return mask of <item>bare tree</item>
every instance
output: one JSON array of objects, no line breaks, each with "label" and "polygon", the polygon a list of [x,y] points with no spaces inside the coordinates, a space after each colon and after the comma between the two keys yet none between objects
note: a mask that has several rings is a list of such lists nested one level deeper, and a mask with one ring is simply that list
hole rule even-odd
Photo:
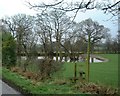
[{"label": "bare tree", "polygon": [[[46,59],[47,57],[47,55],[51,52],[52,54],[53,50],[53,46],[52,45],[53,41],[53,37],[52,39],[53,35],[53,32],[51,22],[49,17],[48,14],[44,14],[46,13],[39,15],[38,13],[37,16],[37,21],[36,19],[37,31],[38,35],[40,38],[40,40],[44,48],[45,56]],[[51,58],[53,58],[52,56]]]},{"label": "bare tree", "polygon": [[94,44],[95,44],[101,41],[101,39],[104,39],[105,38],[105,34],[108,34],[106,33],[110,30],[109,29],[104,27],[104,26],[99,24],[98,22],[94,21],[91,19],[87,19],[84,21],[80,22],[80,32],[81,30],[80,37],[83,38],[87,43],[88,41],[88,35],[90,35],[90,41],[91,45],[90,50],[91,48],[91,53],[93,53],[94,49]]},{"label": "bare tree", "polygon": [[[39,32],[43,34],[40,36],[44,35],[44,37],[40,38],[42,39],[43,42],[43,40],[42,38],[44,38],[44,41],[45,41],[45,37],[47,37],[50,45],[51,46],[50,48],[50,52],[53,52],[53,47],[56,47],[54,48],[56,52],[56,59],[58,62],[58,56],[59,54],[62,60],[61,52],[62,50],[61,48],[62,42],[64,39],[65,38],[64,35],[65,34],[67,33],[70,26],[70,20],[67,16],[65,12],[60,11],[56,10],[53,10],[46,12],[40,15],[38,15],[38,24],[41,28]],[[53,42],[55,42],[55,44],[54,44],[55,46],[53,46]],[[45,46],[45,43],[44,44]]]},{"label": "bare tree", "polygon": [[112,38],[110,34],[106,34],[105,41],[105,43],[103,43],[105,48],[104,48],[106,53],[119,53],[119,47],[118,38],[115,38],[119,36],[117,36],[113,38]]},{"label": "bare tree", "polygon": [[105,36],[105,52],[107,53],[111,53],[112,51],[112,39],[111,34],[107,33]]},{"label": "bare tree", "polygon": [[120,53],[120,31],[119,29],[117,37],[118,43],[118,53]]},{"label": "bare tree", "polygon": [[80,38],[84,37],[86,38],[84,38],[87,43],[87,67],[86,71],[87,69],[86,74],[86,78],[88,82],[89,80],[89,71],[90,67],[89,69],[90,65],[89,66],[90,62],[90,55],[93,50],[94,46],[94,44],[98,42],[105,37],[105,33],[109,31],[109,29],[104,27],[103,25],[99,25],[99,23],[97,22],[92,21],[92,19],[88,19],[83,21],[80,23],[80,29],[81,33],[79,34],[83,37]]}]

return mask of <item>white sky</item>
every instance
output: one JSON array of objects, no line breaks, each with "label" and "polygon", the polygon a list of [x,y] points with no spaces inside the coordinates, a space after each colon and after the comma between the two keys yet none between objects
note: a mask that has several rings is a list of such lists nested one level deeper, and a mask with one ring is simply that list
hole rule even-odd
[{"label": "white sky", "polygon": [[[36,3],[36,4],[40,2],[43,2],[43,0],[0,0],[0,19],[6,16],[11,16],[19,13],[23,13],[31,15],[35,15],[37,12],[32,9],[28,9],[30,8],[25,4],[28,4],[24,1],[29,1],[33,4]],[[78,22],[79,22],[86,19],[91,18],[96,21],[98,21],[98,22],[111,30],[111,34],[114,38],[116,36],[118,28],[118,23],[113,24],[114,22],[110,20],[108,22],[107,20],[111,17],[110,13],[109,15],[105,15],[102,11],[94,10],[90,11],[86,11],[84,14],[83,12],[79,12],[75,20]],[[49,3],[47,4],[51,3],[51,0],[44,0],[44,2]],[[116,0],[110,0],[113,1],[118,1]],[[70,12],[69,15],[71,15]],[[73,1],[75,0],[71,0]],[[102,0],[98,0],[100,1]]]}]

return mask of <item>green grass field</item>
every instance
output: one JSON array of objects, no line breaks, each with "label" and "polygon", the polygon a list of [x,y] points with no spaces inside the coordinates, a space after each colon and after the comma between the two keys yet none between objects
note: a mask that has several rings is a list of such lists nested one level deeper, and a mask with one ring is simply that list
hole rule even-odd
[{"label": "green grass field", "polygon": [[99,82],[109,86],[118,87],[118,55],[116,54],[103,54],[105,55],[100,55],[102,56],[109,59],[109,61],[108,62],[100,63],[95,63],[91,64],[90,76],[90,80],[94,82]]},{"label": "green grass field", "polygon": [[[105,85],[106,86],[118,87],[118,54],[98,54],[101,56],[108,59],[110,61],[106,62],[99,62],[90,64],[90,82],[93,82]],[[65,63],[64,65],[64,69],[62,73],[62,76],[65,78],[73,77],[74,75],[74,63]],[[81,62],[83,63],[77,63],[77,76],[79,76],[79,71],[80,69],[85,70],[85,63]]]},{"label": "green grass field", "polygon": [[[70,80],[68,80],[69,78],[74,77],[74,63],[64,63],[61,71],[57,72],[52,76],[54,77],[43,82],[42,81],[36,82],[34,85],[34,82],[30,80],[25,78],[26,77],[21,76],[16,73],[12,72],[9,70],[5,68],[2,68],[2,76],[6,79],[13,82],[16,85],[30,93],[35,94],[79,94],[81,93],[80,90],[76,90],[75,88],[75,83],[74,83],[70,83]],[[118,88],[118,54],[100,54],[102,57],[110,59],[109,60],[108,62],[94,63],[90,64],[90,82],[94,82],[99,84],[100,85],[107,86],[108,88],[111,87]],[[85,69],[85,63],[81,62],[83,63],[78,62],[80,63],[77,63],[77,78],[79,75],[79,70],[81,69]],[[77,84],[79,84],[80,81],[76,81],[79,83],[76,83]],[[62,83],[67,82],[64,84]],[[34,69],[35,71],[35,66]],[[1,71],[1,67],[0,69]]]}]

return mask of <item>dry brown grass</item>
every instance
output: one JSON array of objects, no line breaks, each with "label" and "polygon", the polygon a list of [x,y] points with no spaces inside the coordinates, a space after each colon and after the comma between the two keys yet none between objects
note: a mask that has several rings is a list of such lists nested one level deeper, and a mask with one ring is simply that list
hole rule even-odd
[{"label": "dry brown grass", "polygon": [[13,72],[15,72],[27,78],[27,79],[38,80],[39,76],[37,73],[32,72],[28,71],[24,71],[19,67],[12,67],[11,70]]},{"label": "dry brown grass", "polygon": [[103,95],[104,96],[104,94],[110,94],[108,95],[110,96],[116,96],[118,93],[118,89],[114,89],[109,87],[101,86],[94,83],[86,83],[82,84],[84,83],[78,83],[80,84],[76,84],[75,87],[77,90],[81,90],[79,91],[83,93],[98,94],[103,94]]}]

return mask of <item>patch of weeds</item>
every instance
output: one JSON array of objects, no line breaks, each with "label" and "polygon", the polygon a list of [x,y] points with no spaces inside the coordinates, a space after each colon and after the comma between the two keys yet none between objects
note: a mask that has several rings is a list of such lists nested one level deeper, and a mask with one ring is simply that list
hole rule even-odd
[{"label": "patch of weeds", "polygon": [[103,86],[93,83],[78,83],[79,84],[75,84],[74,88],[77,90],[78,90],[83,93],[94,94],[109,94],[115,96],[117,93],[118,95],[118,90],[116,89],[114,89],[110,87]]}]

